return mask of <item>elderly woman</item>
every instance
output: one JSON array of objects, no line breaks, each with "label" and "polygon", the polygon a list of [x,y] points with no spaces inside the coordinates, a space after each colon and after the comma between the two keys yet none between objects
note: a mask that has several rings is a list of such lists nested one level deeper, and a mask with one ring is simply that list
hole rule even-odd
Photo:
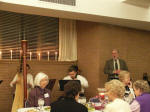
[{"label": "elderly woman", "polygon": [[125,88],[124,100],[128,102],[129,104],[135,97],[134,92],[132,87],[132,83],[130,77],[130,73],[127,71],[121,71],[119,74],[119,80],[124,84]]},{"label": "elderly woman", "polygon": [[110,81],[106,83],[105,82],[106,95],[107,95],[110,102],[111,103],[107,104],[104,110],[104,112],[131,112],[129,104],[123,100],[122,99],[124,95],[125,91],[125,89],[123,83],[118,80],[112,80]]},{"label": "elderly woman", "polygon": [[31,90],[29,94],[27,106],[30,107],[38,107],[39,105],[38,106],[38,101],[39,99],[43,99],[44,101],[44,106],[50,106],[50,91],[44,87],[46,87],[47,86],[48,82],[48,76],[44,73],[41,72],[37,74],[34,81],[35,87]]},{"label": "elderly woman", "polygon": [[65,96],[60,99],[59,97],[59,100],[51,104],[51,112],[88,112],[88,109],[83,105],[77,102],[79,95],[80,90],[81,92],[81,86],[78,82],[74,81],[69,81],[66,85],[65,83],[64,92],[65,92]]},{"label": "elderly woman", "polygon": [[133,83],[133,88],[136,96],[135,100],[131,103],[130,107],[131,107],[132,112],[150,112],[150,93],[149,95],[150,88],[147,81],[141,80],[137,80],[137,81]]}]

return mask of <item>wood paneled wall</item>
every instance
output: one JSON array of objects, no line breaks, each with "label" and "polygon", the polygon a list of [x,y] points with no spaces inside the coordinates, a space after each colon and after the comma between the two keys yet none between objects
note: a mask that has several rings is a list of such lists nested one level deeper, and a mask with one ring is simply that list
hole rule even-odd
[{"label": "wood paneled wall", "polygon": [[[4,81],[3,82],[0,86],[0,112],[11,112],[11,108],[13,100],[13,93],[15,88],[11,88],[9,84],[15,75],[17,70],[17,66],[19,66],[19,62],[17,61],[0,61],[0,66],[1,70],[0,75],[0,79]],[[35,76],[38,72],[42,72],[46,73],[49,77],[51,79],[52,79],[56,78],[57,80],[54,87],[51,98],[52,97],[51,101],[57,100],[55,99],[63,93],[59,91],[58,86],[58,80],[63,78],[63,77],[67,75],[67,71],[70,65],[74,64],[75,62],[55,62],[49,61],[31,61],[27,63],[29,63],[31,67],[33,76]]]},{"label": "wood paneled wall", "polygon": [[[86,89],[86,93],[87,97],[91,97],[96,95],[97,93],[97,87],[104,87],[104,83],[105,83],[107,79],[107,74],[106,76],[103,72],[105,61],[111,58],[111,51],[114,47],[115,48],[119,49],[120,53],[120,57],[126,61],[133,80],[141,79],[142,77],[143,72],[148,72],[150,75],[150,68],[149,70],[150,62],[150,32],[146,31],[139,30],[127,28],[116,26],[98,23],[89,22],[77,21],[77,25],[78,51],[78,65],[82,72],[82,75],[86,77],[88,79],[89,83],[89,87],[90,88]],[[4,80],[4,81],[0,86],[0,112],[10,112],[13,99],[12,100],[12,96],[14,89],[9,86],[9,84],[16,72],[17,66],[20,64],[16,61],[0,61],[0,66],[1,70],[0,75],[0,79]],[[36,73],[42,71],[49,75],[49,78],[56,78],[57,80],[54,89],[52,93],[52,101],[56,99],[60,94],[62,94],[58,89],[58,79],[62,78],[66,75],[68,67],[72,64],[74,64],[74,62],[58,62],[38,61],[30,61],[32,62],[28,62],[31,66],[32,70],[32,74],[35,76]]]},{"label": "wood paneled wall", "polygon": [[97,91],[97,87],[104,87],[104,84],[107,80],[107,75],[105,75],[103,71],[106,60],[110,59],[111,57],[111,52],[113,48],[114,48],[118,49],[120,53],[120,57],[125,60],[131,73],[131,78],[132,76],[133,80],[141,79],[142,77],[143,72],[148,72],[150,75],[150,32],[146,31],[139,30],[122,27],[104,24],[98,23],[79,21],[77,23],[78,51],[78,62],[79,68],[83,71],[83,75],[88,79],[90,87],[87,91],[87,93],[90,97],[96,95]]}]

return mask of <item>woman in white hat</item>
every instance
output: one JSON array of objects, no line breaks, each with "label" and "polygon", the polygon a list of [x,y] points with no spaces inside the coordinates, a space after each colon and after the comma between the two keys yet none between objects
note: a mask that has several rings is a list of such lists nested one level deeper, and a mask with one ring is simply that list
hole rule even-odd
[{"label": "woman in white hat", "polygon": [[35,77],[34,83],[35,87],[30,91],[28,99],[28,103],[27,106],[30,107],[38,107],[39,105],[38,106],[38,101],[39,99],[43,99],[44,101],[44,106],[50,106],[50,90],[46,89],[46,87],[49,81],[49,79],[47,75],[45,73],[39,72]]}]

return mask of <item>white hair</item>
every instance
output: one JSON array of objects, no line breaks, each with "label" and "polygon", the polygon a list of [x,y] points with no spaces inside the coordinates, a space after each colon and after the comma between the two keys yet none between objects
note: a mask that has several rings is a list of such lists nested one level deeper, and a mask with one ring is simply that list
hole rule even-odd
[{"label": "white hair", "polygon": [[40,86],[40,81],[45,78],[49,79],[48,78],[48,75],[44,74],[46,73],[40,72],[36,74],[38,75],[35,76],[34,85],[36,86]]}]

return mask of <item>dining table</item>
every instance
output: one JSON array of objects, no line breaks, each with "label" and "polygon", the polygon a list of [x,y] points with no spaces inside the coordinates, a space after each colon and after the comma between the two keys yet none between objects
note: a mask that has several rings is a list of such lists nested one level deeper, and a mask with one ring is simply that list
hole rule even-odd
[{"label": "dining table", "polygon": [[[23,108],[18,109],[17,112],[46,112],[50,112],[50,110],[49,106],[44,106],[42,110],[43,111],[40,111],[39,107],[35,107]],[[104,111],[98,110],[92,109],[94,110],[88,110],[88,112],[102,112]]]}]

